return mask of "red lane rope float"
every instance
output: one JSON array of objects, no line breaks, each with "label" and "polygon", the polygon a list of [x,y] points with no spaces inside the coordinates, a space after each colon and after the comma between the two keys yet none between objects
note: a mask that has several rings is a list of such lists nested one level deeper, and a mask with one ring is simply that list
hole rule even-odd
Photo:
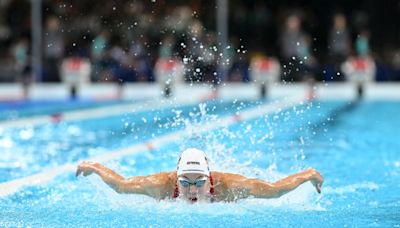
[{"label": "red lane rope float", "polygon": [[238,122],[242,121],[242,116],[239,114],[234,114],[236,115],[232,115],[232,119],[236,122]]},{"label": "red lane rope float", "polygon": [[63,115],[60,113],[55,113],[51,115],[50,114],[50,118],[51,122],[57,123],[63,121]]},{"label": "red lane rope float", "polygon": [[155,147],[154,146],[152,142],[145,142],[145,146],[146,146],[148,150],[154,150]]}]

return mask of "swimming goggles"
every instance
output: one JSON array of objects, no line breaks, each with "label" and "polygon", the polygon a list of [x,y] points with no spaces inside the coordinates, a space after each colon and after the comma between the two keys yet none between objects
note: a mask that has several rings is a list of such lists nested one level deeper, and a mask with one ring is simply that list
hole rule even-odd
[{"label": "swimming goggles", "polygon": [[199,188],[203,186],[205,183],[207,179],[207,177],[202,177],[198,179],[197,178],[194,182],[190,182],[188,179],[181,177],[178,178],[178,179],[181,185],[186,188],[187,187],[191,186],[189,185],[194,185]]}]

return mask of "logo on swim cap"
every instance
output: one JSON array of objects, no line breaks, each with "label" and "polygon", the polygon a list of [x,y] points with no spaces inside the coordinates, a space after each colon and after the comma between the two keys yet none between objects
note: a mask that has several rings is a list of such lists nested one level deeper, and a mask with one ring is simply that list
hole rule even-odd
[{"label": "logo on swim cap", "polygon": [[209,167],[208,165],[208,161],[206,155],[203,151],[193,148],[189,148],[182,152],[179,159],[177,169],[177,175],[179,176],[183,174],[194,173],[202,174],[208,176],[210,175]]}]

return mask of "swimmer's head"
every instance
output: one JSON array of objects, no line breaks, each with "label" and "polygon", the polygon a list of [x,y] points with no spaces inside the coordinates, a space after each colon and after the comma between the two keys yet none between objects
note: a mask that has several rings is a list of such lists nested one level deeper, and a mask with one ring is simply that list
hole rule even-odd
[{"label": "swimmer's head", "polygon": [[179,191],[183,197],[192,202],[202,199],[206,198],[209,194],[210,189],[210,185],[209,178],[210,174],[208,162],[206,155],[203,151],[194,148],[190,148],[182,152],[182,153],[179,159],[177,168],[178,184]]},{"label": "swimmer's head", "polygon": [[180,176],[184,174],[191,174],[193,173],[198,174],[202,174],[206,176],[209,176],[210,174],[208,162],[206,155],[203,151],[193,148],[189,148],[182,152],[179,159],[177,169],[177,175]]}]

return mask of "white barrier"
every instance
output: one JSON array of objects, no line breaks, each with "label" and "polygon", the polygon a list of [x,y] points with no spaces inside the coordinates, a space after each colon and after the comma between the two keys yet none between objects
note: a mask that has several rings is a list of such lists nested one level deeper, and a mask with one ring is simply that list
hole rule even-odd
[{"label": "white barrier", "polygon": [[90,60],[86,58],[74,57],[70,57],[64,59],[61,65],[61,78],[63,82],[67,84],[72,86],[76,86],[81,84],[90,83],[91,65]]},{"label": "white barrier", "polygon": [[[335,82],[323,83],[315,83],[315,90],[318,99],[352,99],[355,95],[354,84],[345,82]],[[218,88],[220,99],[259,99],[259,88],[257,83],[225,83]],[[46,100],[69,99],[69,94],[68,85],[64,84],[52,84],[34,84],[30,86],[29,101],[42,100]],[[125,83],[122,99],[128,100],[135,99],[157,99],[162,97],[161,89],[156,83]],[[97,83],[91,84],[83,85],[78,92],[78,97],[94,100],[106,100],[115,99],[118,88],[117,84],[111,83]],[[400,83],[396,82],[382,82],[378,83],[370,82],[365,84],[365,98],[372,99],[400,99]],[[279,84],[279,83],[269,87],[269,97],[273,99],[285,96],[292,96],[301,93],[305,94],[308,90],[309,85],[305,83],[295,83]],[[205,97],[212,92],[212,87],[208,85],[195,85],[179,84],[175,86],[175,94],[169,99],[173,100],[180,97],[187,96]],[[0,84],[0,101],[19,101],[23,100],[21,84],[9,83]]]},{"label": "white barrier", "polygon": [[252,59],[250,66],[251,77],[254,82],[264,84],[270,84],[278,82],[280,76],[281,70],[279,62],[276,58],[268,57],[263,57],[265,56],[261,57],[256,57]]},{"label": "white barrier", "polygon": [[155,65],[155,72],[156,80],[160,86],[162,90],[165,97],[169,97],[171,94],[174,86],[178,83],[183,83],[184,81],[184,66],[181,60],[177,58],[161,58],[159,59],[158,59]]},{"label": "white barrier", "polygon": [[371,82],[375,80],[376,69],[375,64],[372,58],[368,57],[351,57],[342,64],[341,69],[345,75],[347,80],[348,81],[358,83]]},{"label": "white barrier", "polygon": [[267,97],[267,94],[270,86],[277,83],[280,78],[281,70],[279,61],[275,58],[263,56],[252,58],[250,68],[251,77],[254,82],[259,84],[260,90],[260,97],[263,98]]}]

